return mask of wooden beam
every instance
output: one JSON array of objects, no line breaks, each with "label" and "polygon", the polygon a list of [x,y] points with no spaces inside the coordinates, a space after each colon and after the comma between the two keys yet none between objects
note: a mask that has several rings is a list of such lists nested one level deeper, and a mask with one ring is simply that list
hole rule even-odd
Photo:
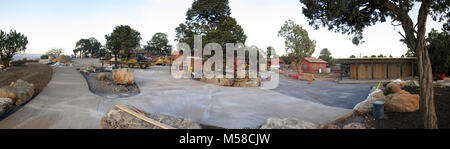
[{"label": "wooden beam", "polygon": [[128,113],[138,118],[155,126],[158,127],[165,129],[177,129],[173,127],[159,122],[149,118],[141,114],[139,114],[125,107],[120,105],[116,105],[116,107],[123,111]]}]

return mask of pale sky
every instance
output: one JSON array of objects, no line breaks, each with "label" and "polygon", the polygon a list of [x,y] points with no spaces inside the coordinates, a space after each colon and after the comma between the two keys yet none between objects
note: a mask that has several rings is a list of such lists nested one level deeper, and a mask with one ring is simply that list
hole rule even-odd
[{"label": "pale sky", "polygon": [[[77,41],[82,38],[96,37],[103,45],[106,41],[104,36],[111,33],[114,27],[120,25],[129,25],[140,32],[142,37],[141,45],[145,45],[155,32],[162,32],[168,34],[171,45],[177,45],[174,41],[175,29],[180,23],[184,23],[187,11],[194,0],[71,0],[2,0],[0,8],[0,30],[7,31],[14,29],[25,34],[28,38],[29,42],[26,53],[35,54],[44,53],[51,48],[64,48],[66,54],[73,54],[73,50]],[[351,36],[333,32],[323,28],[315,30],[307,24],[307,20],[301,11],[301,3],[297,0],[230,0],[231,14],[243,28],[248,37],[246,45],[255,45],[264,50],[268,46],[273,46],[279,55],[285,53],[284,43],[283,39],[277,36],[278,31],[288,18],[301,25],[308,31],[310,38],[317,41],[316,52],[312,55],[317,57],[323,48],[328,48],[334,58],[347,58],[351,55],[361,56],[382,55],[398,57],[407,52],[407,46],[399,41],[401,37],[397,32],[402,31],[401,27],[392,27],[390,21],[366,28],[364,32],[365,41],[364,45],[354,46],[350,40]],[[434,22],[430,17],[427,26],[427,33],[433,28],[441,30],[443,22]],[[416,6],[410,14],[416,21],[418,8]]]}]

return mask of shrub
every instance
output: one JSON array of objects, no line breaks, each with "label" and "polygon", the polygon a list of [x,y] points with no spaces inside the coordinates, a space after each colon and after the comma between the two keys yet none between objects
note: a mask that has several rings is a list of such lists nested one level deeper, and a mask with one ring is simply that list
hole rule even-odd
[{"label": "shrub", "polygon": [[48,59],[50,57],[48,55],[44,54],[45,55],[41,55],[40,59]]}]

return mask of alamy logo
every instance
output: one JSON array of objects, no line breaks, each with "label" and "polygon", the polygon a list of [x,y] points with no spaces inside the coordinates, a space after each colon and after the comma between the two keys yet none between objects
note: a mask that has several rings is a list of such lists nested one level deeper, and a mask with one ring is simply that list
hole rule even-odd
[{"label": "alamy logo", "polygon": [[241,79],[245,78],[250,79],[258,79],[263,80],[261,84],[260,88],[265,89],[273,89],[278,87],[279,79],[279,70],[280,68],[278,55],[276,55],[274,49],[269,49],[271,54],[270,55],[254,46],[248,47],[241,43],[226,43],[226,53],[223,52],[223,47],[217,43],[209,43],[202,47],[202,38],[199,34],[194,37],[194,50],[192,51],[190,46],[186,43],[181,43],[177,44],[177,50],[173,52],[178,53],[178,54],[174,60],[171,69],[171,74],[173,77],[178,79],[183,78],[194,78],[198,79],[203,78],[211,79],[218,78],[230,78]]}]

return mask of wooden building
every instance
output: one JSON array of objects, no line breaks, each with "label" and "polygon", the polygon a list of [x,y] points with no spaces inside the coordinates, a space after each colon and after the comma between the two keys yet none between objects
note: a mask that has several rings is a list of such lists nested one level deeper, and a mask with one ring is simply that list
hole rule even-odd
[{"label": "wooden building", "polygon": [[301,65],[304,72],[313,73],[325,72],[326,68],[326,66],[328,62],[324,61],[324,60],[312,57],[308,57],[307,59],[306,57],[304,61],[302,61]]},{"label": "wooden building", "polygon": [[[416,58],[412,57],[407,58],[356,58],[342,59],[338,59],[338,63],[340,63],[341,67],[341,75],[351,79],[360,80],[375,80],[392,79],[412,77],[415,76],[415,64]],[[348,74],[342,74],[346,72]]]}]

